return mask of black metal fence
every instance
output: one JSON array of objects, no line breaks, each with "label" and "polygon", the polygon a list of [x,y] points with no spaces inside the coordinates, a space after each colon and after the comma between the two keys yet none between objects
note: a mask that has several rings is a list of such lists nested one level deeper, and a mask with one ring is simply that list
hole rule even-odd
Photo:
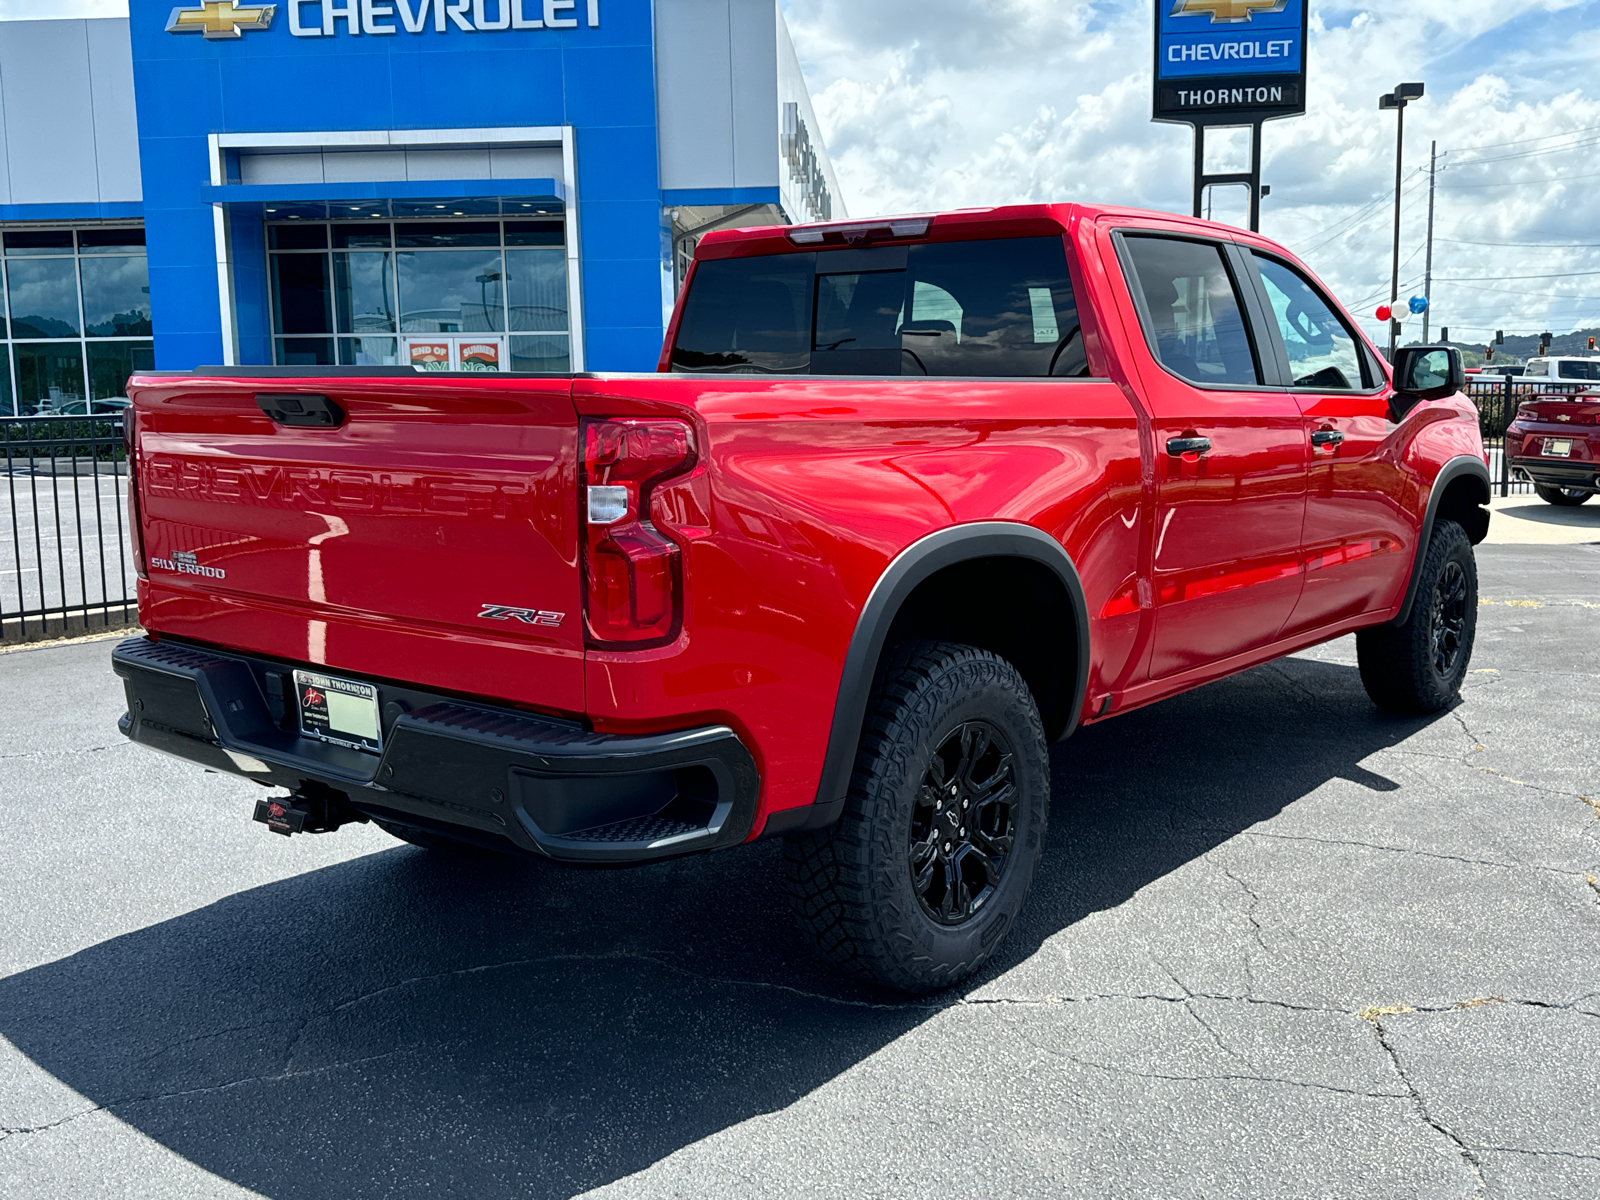
[{"label": "black metal fence", "polygon": [[127,526],[128,475],[120,416],[0,419],[0,463],[5,477],[0,495],[0,641],[13,642],[113,628],[131,622],[136,611],[135,578]]},{"label": "black metal fence", "polygon": [[1491,382],[1475,380],[1469,384],[1469,395],[1478,408],[1481,434],[1490,459],[1492,490],[1498,496],[1533,494],[1531,481],[1514,477],[1509,459],[1505,452],[1505,433],[1522,402],[1542,396],[1570,396],[1594,386],[1576,382],[1572,384],[1529,383],[1516,376],[1495,376]]}]

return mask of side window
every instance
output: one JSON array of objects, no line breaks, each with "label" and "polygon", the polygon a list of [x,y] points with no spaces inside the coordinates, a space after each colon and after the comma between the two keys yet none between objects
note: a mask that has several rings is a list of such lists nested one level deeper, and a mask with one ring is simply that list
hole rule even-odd
[{"label": "side window", "polygon": [[815,253],[707,261],[697,266],[692,290],[693,302],[685,309],[672,354],[673,369],[725,373],[805,373],[808,369]]},{"label": "side window", "polygon": [[1559,363],[1559,374],[1562,379],[1570,379],[1591,381],[1600,379],[1600,363],[1592,361],[1563,361]]},{"label": "side window", "polygon": [[1329,390],[1359,390],[1365,383],[1356,339],[1318,290],[1297,271],[1276,260],[1255,253],[1255,259],[1287,352],[1293,386]]},{"label": "side window", "polygon": [[1200,384],[1259,385],[1260,377],[1233,281],[1228,272],[1220,248],[1210,243],[1146,236],[1129,236],[1124,240],[1137,279],[1130,282],[1141,292],[1149,320],[1148,335],[1162,364],[1177,375]]}]

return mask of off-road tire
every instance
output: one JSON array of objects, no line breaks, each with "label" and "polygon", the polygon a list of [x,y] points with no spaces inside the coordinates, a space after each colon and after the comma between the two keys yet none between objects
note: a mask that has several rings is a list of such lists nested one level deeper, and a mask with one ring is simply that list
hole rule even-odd
[{"label": "off-road tire", "polygon": [[1555,487],[1535,483],[1534,489],[1537,496],[1542,500],[1553,505],[1563,507],[1574,507],[1586,503],[1594,493],[1587,491]]},{"label": "off-road tire", "polygon": [[[984,650],[949,643],[914,642],[896,649],[874,687],[843,816],[831,829],[785,839],[787,888],[802,925],[824,957],[848,972],[899,991],[921,993],[947,988],[975,972],[995,952],[1023,906],[1044,847],[1050,790],[1048,748],[1036,704],[1020,673],[1008,662]],[[1007,809],[1011,839],[997,878],[967,915],[940,919],[913,880],[913,821],[928,830],[933,760],[953,742],[992,736],[997,753],[1007,753],[1015,797]],[[979,854],[978,863],[994,862],[986,849],[958,844],[953,868],[960,876],[963,851]],[[937,854],[941,836],[935,827],[927,846]],[[972,890],[959,886],[945,891],[970,899]],[[972,812],[995,801],[978,798]],[[972,841],[989,834],[974,827]],[[988,757],[984,770],[1000,760]]]},{"label": "off-road tire", "polygon": [[1477,575],[1472,545],[1464,529],[1453,520],[1436,520],[1426,553],[1410,615],[1404,624],[1368,628],[1357,633],[1359,673],[1368,695],[1379,707],[1396,713],[1420,715],[1442,711],[1455,701],[1471,658],[1475,636],[1478,601]]}]

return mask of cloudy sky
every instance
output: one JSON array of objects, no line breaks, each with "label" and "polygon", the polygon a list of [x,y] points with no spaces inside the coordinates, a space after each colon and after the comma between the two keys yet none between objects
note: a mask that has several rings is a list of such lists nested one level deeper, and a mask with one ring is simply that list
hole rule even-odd
[{"label": "cloudy sky", "polygon": [[[1377,97],[1402,81],[1425,80],[1429,95],[1407,111],[1407,176],[1403,191],[1402,297],[1422,291],[1429,146],[1437,139],[1443,166],[1438,176],[1433,317],[1463,341],[1502,327],[1509,333],[1559,332],[1600,323],[1600,0],[1388,0],[1368,8],[1313,3],[1308,116],[1266,126],[1263,231],[1300,252],[1377,334],[1371,311],[1387,297],[1391,263],[1395,116],[1377,110]],[[1152,5],[1146,0],[783,0],[851,215],[1031,201],[1103,201],[1185,212],[1189,204],[1191,132],[1149,122]]]},{"label": "cloudy sky", "polygon": [[[1420,170],[1435,139],[1443,157],[1438,177],[1433,318],[1461,340],[1480,339],[1495,328],[1523,334],[1600,324],[1600,0],[1387,0],[1372,8],[1313,3],[1308,116],[1267,126],[1263,231],[1301,253],[1378,336],[1372,310],[1389,292],[1395,116],[1377,111],[1377,96],[1403,81],[1425,80],[1429,95],[1408,110],[1401,296],[1422,291],[1427,185]],[[1032,201],[1100,201],[1186,212],[1191,136],[1186,128],[1149,122],[1152,6],[1149,0],[782,0],[852,216]],[[126,0],[0,0],[0,17],[124,15]],[[1216,216],[1233,211],[1219,195]]]}]

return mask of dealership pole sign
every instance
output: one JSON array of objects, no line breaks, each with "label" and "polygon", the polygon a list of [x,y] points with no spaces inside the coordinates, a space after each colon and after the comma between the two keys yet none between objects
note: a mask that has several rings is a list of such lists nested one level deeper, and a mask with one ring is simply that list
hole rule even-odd
[{"label": "dealership pole sign", "polygon": [[[1250,229],[1260,230],[1262,124],[1266,121],[1301,115],[1306,111],[1306,67],[1310,0],[1156,0],[1152,120],[1188,124],[1194,128],[1193,216],[1200,217],[1205,189],[1214,185],[1243,185],[1250,189]],[[1248,126],[1252,129],[1250,171],[1230,174],[1205,175],[1205,133],[1207,126]]]}]

